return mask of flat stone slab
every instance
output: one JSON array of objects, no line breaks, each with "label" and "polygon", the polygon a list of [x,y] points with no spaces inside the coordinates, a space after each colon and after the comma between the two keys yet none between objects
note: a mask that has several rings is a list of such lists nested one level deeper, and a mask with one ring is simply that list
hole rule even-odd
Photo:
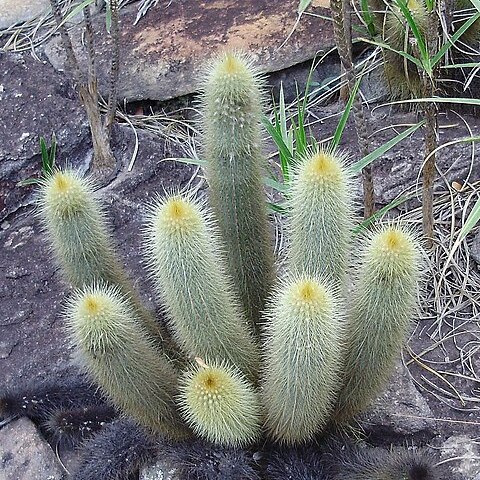
[{"label": "flat stone slab", "polygon": [[52,449],[40,435],[33,423],[26,418],[21,418],[3,427],[0,431],[0,480],[59,480],[64,478],[63,472],[58,462]]},{"label": "flat stone slab", "polygon": [[461,474],[465,479],[480,480],[480,446],[478,442],[478,438],[473,438],[466,435],[456,435],[448,438],[444,443],[441,449],[441,459],[449,464],[454,473]]},{"label": "flat stone slab", "polygon": [[[177,0],[173,2],[162,1],[149,9],[147,14],[134,26],[138,6],[134,4],[121,10],[121,47],[119,90],[119,98],[129,100],[166,100],[194,92],[198,87],[199,75],[208,58],[225,49],[239,49],[250,52],[264,72],[278,71],[313,58],[317,51],[330,48],[334,42],[330,22],[319,17],[303,16],[290,38],[285,42],[295,25],[298,0],[250,0],[239,2],[235,0],[211,0],[196,2],[188,0]],[[96,18],[96,58],[101,90],[105,93],[110,65],[110,51],[103,16]],[[64,69],[64,52],[57,37],[46,46],[45,51],[51,63],[58,69]],[[71,31],[75,49],[85,63],[85,50],[80,44],[82,36],[78,26]],[[310,9],[319,14],[328,15],[325,0],[315,1]]]}]

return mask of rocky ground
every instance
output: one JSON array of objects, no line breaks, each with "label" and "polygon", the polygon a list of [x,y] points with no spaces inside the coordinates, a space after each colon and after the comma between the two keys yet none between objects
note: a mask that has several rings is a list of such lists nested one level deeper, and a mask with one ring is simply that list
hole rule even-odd
[{"label": "rocky ground", "polygon": [[[2,309],[0,320],[0,368],[4,389],[26,383],[33,378],[62,378],[76,368],[70,362],[71,347],[66,340],[61,313],[70,291],[53,261],[35,214],[34,187],[20,187],[19,181],[38,174],[40,162],[38,136],[49,137],[54,131],[58,140],[58,163],[72,165],[87,172],[93,155],[87,121],[70,82],[63,71],[55,38],[39,53],[40,61],[25,53],[0,53],[0,249],[0,294]],[[269,83],[276,85],[282,80],[291,96],[296,80],[304,84],[307,68],[304,63],[320,47],[328,48],[329,34],[324,25],[315,37],[319,25],[309,19],[285,50],[279,52],[277,48],[292,26],[296,2],[285,2],[274,12],[268,9],[269,2],[252,2],[244,19],[239,12],[222,15],[209,11],[219,19],[213,31],[208,29],[208,23],[197,22],[199,30],[194,37],[192,24],[185,25],[184,2],[176,2],[165,19],[190,50],[172,44],[165,50],[165,31],[153,27],[163,20],[161,13],[152,11],[135,27],[125,18],[121,95],[131,102],[158,102],[195,91],[196,71],[217,40],[229,45],[241,44],[252,49],[261,66],[272,72]],[[412,380],[424,374],[412,367],[409,372],[400,362],[389,387],[360,421],[371,443],[378,445],[428,445],[453,469],[452,478],[480,480],[480,445],[478,441],[479,411],[455,411],[436,397],[419,391]],[[139,130],[139,150],[132,172],[126,171],[135,147],[135,135],[127,124],[118,124],[114,130],[113,149],[121,167],[119,173],[103,190],[119,254],[147,305],[155,309],[151,287],[143,269],[141,228],[146,204],[160,191],[186,186],[197,171],[196,167],[161,160],[185,155],[176,145]],[[60,479],[75,462],[71,454],[48,444],[29,420],[21,417],[0,428],[0,479]],[[422,138],[419,132],[385,155],[374,167],[378,207],[387,204],[408,186],[414,185],[421,160]],[[449,181],[463,181],[469,173],[471,182],[480,180],[480,162],[476,161],[470,169],[468,145],[458,144],[444,151],[439,158],[439,167]],[[335,102],[317,107],[313,113],[320,119],[312,129],[317,138],[327,138],[334,130],[341,107]],[[417,122],[416,114],[396,111],[386,107],[369,114],[372,131],[383,127]],[[469,134],[465,126],[453,112],[441,115],[441,143]],[[314,74],[319,81],[338,70],[338,61],[329,57]],[[419,353],[426,343],[425,325],[420,324],[409,343]],[[353,132],[348,126],[342,146],[355,154],[356,147]],[[378,76],[366,80],[363,90],[376,95],[380,89]],[[392,130],[384,130],[372,136],[372,148],[392,137]],[[284,29],[258,39],[255,32],[268,32],[268,23]],[[480,122],[478,118],[467,116],[469,125],[479,136]],[[162,478],[154,469],[141,475],[143,479]],[[417,202],[413,200],[401,208],[414,208]],[[260,24],[265,28],[258,30],[246,26]],[[211,2],[213,11],[222,2]],[[478,354],[473,360],[480,369]],[[241,25],[231,18],[242,18]],[[356,196],[360,198],[359,181]]]}]

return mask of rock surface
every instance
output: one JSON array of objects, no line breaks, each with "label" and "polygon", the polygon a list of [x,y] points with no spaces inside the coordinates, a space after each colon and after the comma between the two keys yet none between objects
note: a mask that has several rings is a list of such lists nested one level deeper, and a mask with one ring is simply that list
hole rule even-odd
[{"label": "rock surface", "polygon": [[44,136],[49,143],[52,133],[56,135],[58,144],[59,160],[66,160],[76,166],[87,165],[92,153],[89,127],[83,110],[74,91],[65,76],[57,71],[46,62],[39,62],[29,54],[0,54],[0,109],[1,113],[0,132],[0,223],[11,214],[32,201],[32,187],[18,187],[18,181],[39,175],[41,163],[39,137]]},{"label": "rock surface", "polygon": [[480,443],[478,438],[473,438],[466,435],[450,436],[444,443],[441,449],[441,453],[442,461],[447,461],[454,473],[461,474],[465,479],[472,480],[480,480]]},{"label": "rock surface", "polygon": [[[304,16],[289,39],[284,43],[295,25],[298,0],[284,0],[273,2],[266,0],[252,0],[240,2],[233,0],[213,0],[194,2],[187,0],[177,0],[171,3],[165,0],[150,8],[145,16],[135,25],[137,5],[130,5],[121,10],[121,47],[119,90],[119,98],[129,101],[146,99],[155,100],[165,100],[191,93],[198,88],[199,73],[204,67],[206,59],[226,48],[236,48],[251,52],[256,63],[266,72],[278,71],[312,58],[317,51],[329,49],[334,43],[330,22],[321,18]],[[96,20],[95,35],[98,71],[101,89],[105,92],[110,68],[110,52],[107,37],[104,33],[104,18],[100,17]],[[57,37],[46,46],[45,52],[52,64],[58,69],[64,69],[64,54]],[[75,28],[72,33],[75,49],[85,63],[85,52],[80,43],[83,35]],[[316,13],[326,15],[325,1],[316,1],[312,9]]]},{"label": "rock surface", "polygon": [[416,388],[404,366],[399,362],[386,389],[361,418],[360,422],[366,431],[371,435],[385,440],[399,435],[406,436],[414,436],[427,438],[434,435],[436,425],[427,402]]},{"label": "rock surface", "polygon": [[58,462],[52,449],[40,435],[32,422],[25,418],[20,418],[3,427],[0,431],[0,480],[60,480],[64,478],[63,470]]},{"label": "rock surface", "polygon": [[0,29],[4,29],[14,24],[28,20],[29,20],[48,10],[50,6],[50,2],[47,0],[0,0]]}]

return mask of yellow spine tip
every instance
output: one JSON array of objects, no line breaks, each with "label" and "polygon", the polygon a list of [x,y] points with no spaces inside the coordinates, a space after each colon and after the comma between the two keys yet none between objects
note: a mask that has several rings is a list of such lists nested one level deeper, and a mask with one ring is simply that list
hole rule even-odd
[{"label": "yellow spine tip", "polygon": [[411,250],[411,243],[408,237],[400,230],[393,228],[389,228],[378,237],[379,245],[384,252],[389,253],[399,253]]},{"label": "yellow spine tip", "polygon": [[311,279],[304,279],[306,280],[301,280],[293,284],[290,291],[290,299],[292,303],[296,308],[305,313],[309,312],[312,313],[323,310],[328,307],[328,296],[324,286]]},{"label": "yellow spine tip", "polygon": [[97,315],[99,314],[101,310],[101,306],[98,298],[92,295],[89,295],[85,297],[84,302],[83,302],[86,313],[91,316]]},{"label": "yellow spine tip", "polygon": [[158,218],[159,223],[159,227],[167,229],[170,233],[188,233],[196,230],[201,222],[201,217],[198,211],[193,204],[186,199],[176,196],[167,200],[160,210]]},{"label": "yellow spine tip", "polygon": [[321,151],[314,154],[307,162],[305,168],[305,172],[307,179],[313,183],[317,183],[326,181],[330,183],[335,183],[340,180],[342,175],[341,168],[337,160],[332,155],[322,151]]},{"label": "yellow spine tip", "polygon": [[71,178],[70,178],[62,172],[58,172],[54,177],[53,182],[53,188],[59,193],[64,193],[68,191],[72,186],[72,182]]}]

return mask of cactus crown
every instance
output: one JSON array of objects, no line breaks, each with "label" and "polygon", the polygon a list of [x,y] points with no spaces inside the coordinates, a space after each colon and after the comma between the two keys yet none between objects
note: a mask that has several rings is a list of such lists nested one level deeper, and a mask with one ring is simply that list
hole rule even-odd
[{"label": "cactus crown", "polygon": [[[203,82],[204,141],[213,215],[192,194],[174,193],[159,199],[150,209],[146,227],[148,263],[174,339],[170,344],[166,335],[155,338],[155,320],[143,314],[132,286],[124,281],[105,233],[108,229],[91,192],[91,185],[73,171],[57,172],[42,185],[42,214],[53,243],[79,289],[66,312],[70,333],[90,373],[115,403],[146,428],[179,438],[191,429],[200,436],[222,445],[238,446],[252,443],[264,432],[279,443],[303,443],[335,422],[348,422],[379,390],[388,376],[406,333],[415,299],[419,256],[415,238],[403,226],[390,225],[372,233],[363,242],[351,236],[353,209],[349,175],[345,167],[346,158],[337,152],[312,148],[300,161],[292,182],[288,228],[291,242],[285,278],[275,283],[274,255],[261,177],[265,159],[261,153],[261,79],[247,56],[226,52],[212,64]],[[362,252],[353,308],[347,309],[347,298],[342,294],[350,244]],[[187,366],[192,357],[202,357],[212,363]],[[359,358],[369,375],[358,369]]]}]

